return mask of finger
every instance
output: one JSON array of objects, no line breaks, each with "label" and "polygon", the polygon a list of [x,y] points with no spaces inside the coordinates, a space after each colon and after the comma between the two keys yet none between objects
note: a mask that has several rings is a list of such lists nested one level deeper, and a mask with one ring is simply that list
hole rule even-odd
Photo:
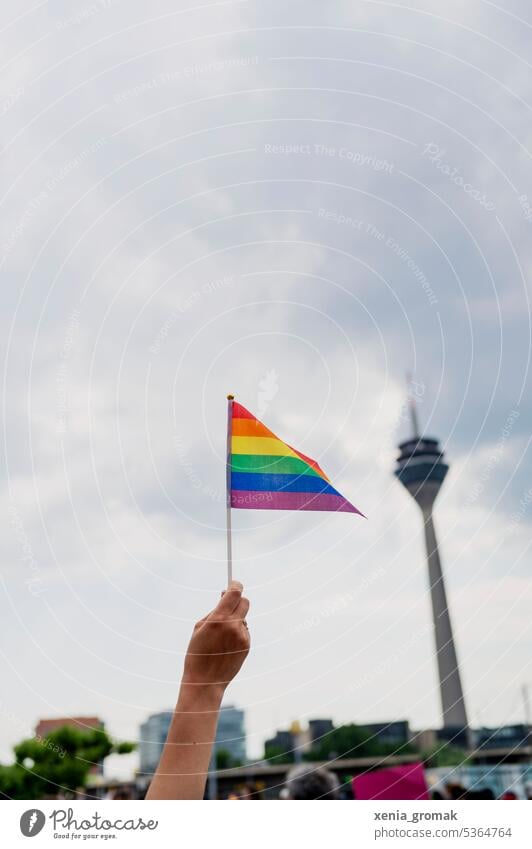
[{"label": "finger", "polygon": [[200,626],[205,623],[208,618],[209,614],[206,614],[206,615],[196,622],[195,625],[196,627]]},{"label": "finger", "polygon": [[241,599],[237,608],[233,615],[235,619],[239,619],[244,620],[249,610],[250,604],[249,600],[246,598],[241,598]]},{"label": "finger", "polygon": [[233,580],[232,580],[228,586],[228,588],[221,591],[221,597],[223,597],[227,591],[227,589],[230,589],[238,588],[242,591],[243,590],[243,586],[239,581]]},{"label": "finger", "polygon": [[233,614],[241,600],[241,598],[243,587],[241,583],[237,581],[232,581],[217,605],[209,616],[209,618],[216,616],[229,616]]}]

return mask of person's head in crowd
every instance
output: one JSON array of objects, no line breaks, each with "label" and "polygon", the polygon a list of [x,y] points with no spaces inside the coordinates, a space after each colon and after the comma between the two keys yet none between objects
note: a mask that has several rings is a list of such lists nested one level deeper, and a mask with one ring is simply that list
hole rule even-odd
[{"label": "person's head in crowd", "polygon": [[504,792],[501,796],[501,800],[517,800],[518,798],[515,792],[514,792],[510,790]]},{"label": "person's head in crowd", "polygon": [[450,783],[446,785],[446,789],[449,799],[455,801],[462,799],[466,792],[465,788],[461,785],[457,783]]},{"label": "person's head in crowd", "polygon": [[440,790],[434,789],[436,790],[432,790],[431,795],[431,797],[433,801],[440,800],[444,800],[445,798],[443,794]]},{"label": "person's head in crowd", "polygon": [[126,788],[118,788],[115,792],[113,796],[113,800],[133,800],[133,795],[132,791],[131,791]]},{"label": "person's head in crowd", "polygon": [[494,800],[495,796],[493,792],[490,788],[483,788],[476,790],[467,790],[461,798],[465,800]]},{"label": "person's head in crowd", "polygon": [[237,792],[237,799],[242,800],[249,800],[258,798],[256,794],[255,787],[251,784],[246,783],[240,787]]},{"label": "person's head in crowd", "polygon": [[298,765],[290,770],[287,776],[284,791],[281,795],[282,798],[293,800],[340,799],[339,784],[333,773],[326,769],[303,765]]}]

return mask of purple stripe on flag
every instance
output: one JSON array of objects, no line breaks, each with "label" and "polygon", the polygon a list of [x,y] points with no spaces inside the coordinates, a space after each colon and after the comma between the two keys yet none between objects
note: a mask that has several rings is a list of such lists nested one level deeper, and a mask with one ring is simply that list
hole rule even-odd
[{"label": "purple stripe on flag", "polygon": [[231,492],[231,507],[243,509],[304,510],[340,512],[347,512],[364,515],[342,496],[328,493],[308,493],[253,491],[238,490]]}]

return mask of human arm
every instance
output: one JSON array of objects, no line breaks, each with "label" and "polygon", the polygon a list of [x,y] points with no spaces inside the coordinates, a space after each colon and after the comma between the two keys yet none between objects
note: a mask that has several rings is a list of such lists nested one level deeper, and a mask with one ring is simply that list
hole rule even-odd
[{"label": "human arm", "polygon": [[166,741],[159,764],[146,796],[148,800],[167,799],[203,799],[208,769],[212,753],[220,707],[226,687],[239,671],[249,651],[250,642],[245,617],[249,608],[249,601],[242,596],[243,586],[233,580],[214,610],[196,624],[187,650],[179,695]]}]

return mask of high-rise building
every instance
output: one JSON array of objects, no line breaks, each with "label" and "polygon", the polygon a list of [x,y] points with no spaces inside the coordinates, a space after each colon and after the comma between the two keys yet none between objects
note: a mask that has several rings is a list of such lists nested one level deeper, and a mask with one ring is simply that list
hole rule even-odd
[{"label": "high-rise building", "polygon": [[155,770],[158,764],[166,739],[173,714],[173,711],[165,711],[151,715],[140,727],[139,743],[140,771],[143,774],[152,774]]},{"label": "high-rise building", "polygon": [[232,705],[222,706],[220,711],[216,735],[216,748],[218,751],[223,750],[229,754],[233,763],[245,764],[247,759],[246,750],[246,736],[244,720],[244,712]]},{"label": "high-rise building", "polygon": [[443,458],[443,453],[436,439],[420,436],[415,405],[411,399],[410,408],[414,436],[399,445],[400,454],[397,461],[396,476],[419,506],[423,517],[430,591],[431,595],[437,663],[439,676],[440,694],[444,728],[450,732],[463,733],[468,726],[467,716],[446,593],[433,516],[434,504],[449,467]]}]

